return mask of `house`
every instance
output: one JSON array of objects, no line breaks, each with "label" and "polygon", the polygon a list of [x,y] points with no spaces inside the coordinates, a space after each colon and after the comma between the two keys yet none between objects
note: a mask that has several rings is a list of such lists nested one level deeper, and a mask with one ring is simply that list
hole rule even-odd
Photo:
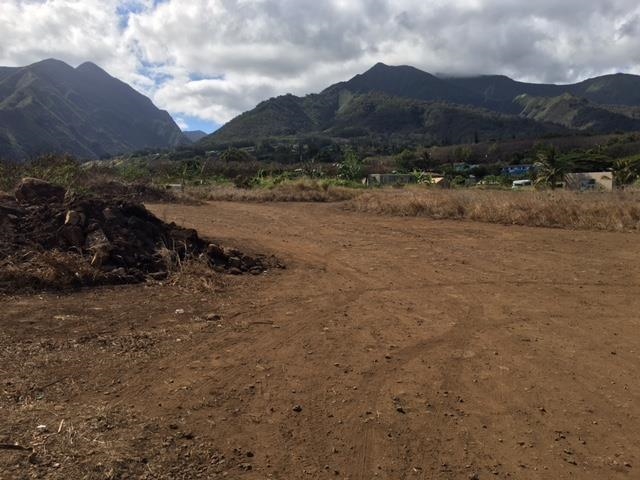
[{"label": "house", "polygon": [[507,176],[521,176],[528,175],[534,167],[531,165],[510,165],[512,166],[507,166],[502,169],[501,174]]},{"label": "house", "polygon": [[612,172],[587,172],[585,173],[568,173],[565,177],[565,188],[572,190],[587,191],[585,190],[613,191],[613,176]]}]

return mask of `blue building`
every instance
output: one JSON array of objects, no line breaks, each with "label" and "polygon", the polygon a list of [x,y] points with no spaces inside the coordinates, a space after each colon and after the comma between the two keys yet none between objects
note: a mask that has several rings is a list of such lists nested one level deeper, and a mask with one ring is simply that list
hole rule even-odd
[{"label": "blue building", "polygon": [[512,177],[528,175],[533,169],[533,165],[512,165],[503,168],[501,172],[503,175]]}]

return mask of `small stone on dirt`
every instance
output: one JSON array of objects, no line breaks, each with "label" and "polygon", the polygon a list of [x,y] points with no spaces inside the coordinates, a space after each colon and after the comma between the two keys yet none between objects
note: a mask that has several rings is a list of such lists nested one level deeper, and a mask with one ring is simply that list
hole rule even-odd
[{"label": "small stone on dirt", "polygon": [[81,212],[76,211],[72,210],[68,210],[66,214],[65,219],[65,225],[82,226],[86,220],[85,215]]},{"label": "small stone on dirt", "polygon": [[235,268],[240,269],[242,266],[242,260],[238,257],[229,257],[228,262],[229,265],[233,268]]}]

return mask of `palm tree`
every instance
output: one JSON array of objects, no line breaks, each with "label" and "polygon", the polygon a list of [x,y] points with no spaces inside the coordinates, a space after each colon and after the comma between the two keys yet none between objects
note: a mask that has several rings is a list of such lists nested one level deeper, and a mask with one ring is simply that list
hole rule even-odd
[{"label": "palm tree", "polygon": [[615,185],[623,187],[631,184],[638,179],[640,171],[640,161],[636,158],[623,158],[615,161],[613,166]]},{"label": "palm tree", "polygon": [[552,148],[547,150],[539,152],[537,156],[537,160],[534,164],[535,170],[535,181],[536,185],[541,185],[550,187],[551,189],[555,189],[558,183],[563,182],[566,174],[567,174],[571,164],[557,155],[555,148]]}]

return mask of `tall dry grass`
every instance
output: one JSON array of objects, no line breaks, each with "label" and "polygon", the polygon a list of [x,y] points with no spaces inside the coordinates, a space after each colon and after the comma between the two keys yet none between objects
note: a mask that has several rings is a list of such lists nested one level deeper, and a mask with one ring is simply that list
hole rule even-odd
[{"label": "tall dry grass", "polygon": [[528,191],[433,190],[404,189],[406,190],[383,190],[365,193],[354,198],[345,204],[345,208],[355,211],[404,216],[421,216],[439,219],[463,219],[502,224],[604,231],[640,231],[640,192],[608,192]]},{"label": "tall dry grass", "polygon": [[314,181],[297,181],[284,183],[268,188],[258,188],[244,189],[231,186],[187,187],[184,194],[192,199],[208,201],[238,201],[261,202],[336,202],[349,200],[360,194],[362,190],[326,184]]}]

